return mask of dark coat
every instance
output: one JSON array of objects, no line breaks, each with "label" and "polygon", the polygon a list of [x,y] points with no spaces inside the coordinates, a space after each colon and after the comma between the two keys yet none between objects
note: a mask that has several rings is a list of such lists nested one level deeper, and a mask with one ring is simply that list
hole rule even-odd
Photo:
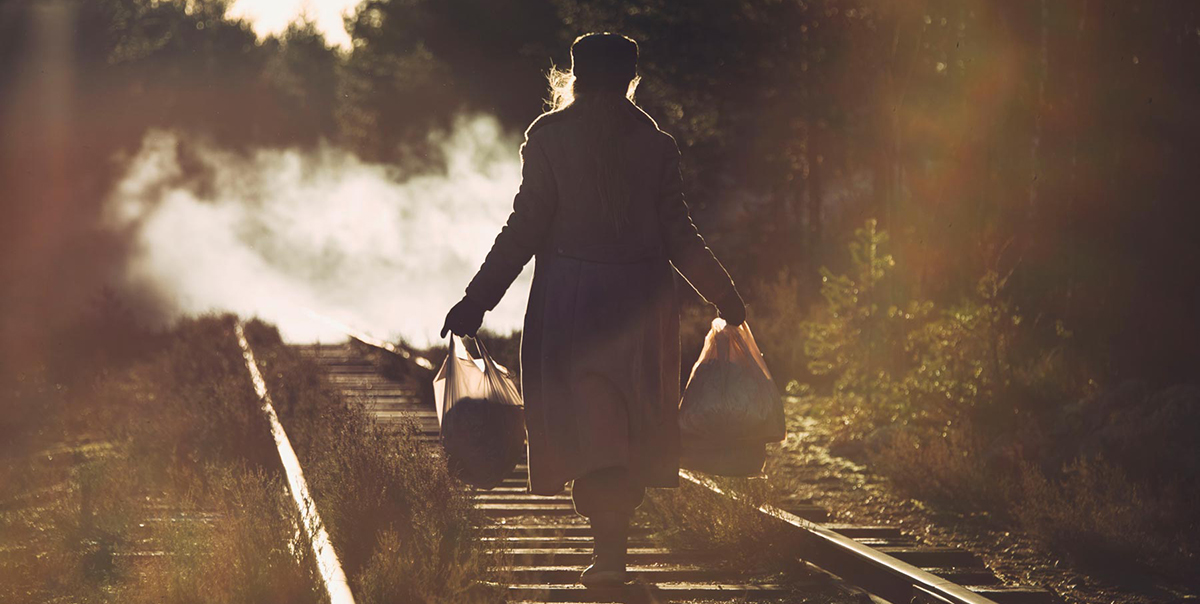
[{"label": "dark coat", "polygon": [[625,178],[631,200],[628,222],[619,229],[604,214],[594,177],[596,162],[594,146],[588,144],[583,115],[590,108],[581,103],[540,116],[528,129],[522,151],[522,181],[512,213],[466,293],[484,308],[493,309],[530,258],[537,257],[521,345],[521,373],[528,439],[530,491],[547,496],[562,491],[566,482],[610,465],[627,467],[635,481],[645,486],[668,487],[678,485],[679,435],[677,420],[680,364],[679,315],[672,265],[706,299],[718,305],[737,296],[734,285],[693,224],[682,194],[679,150],[674,140],[632,103],[621,101],[621,143],[625,159],[615,172]]}]

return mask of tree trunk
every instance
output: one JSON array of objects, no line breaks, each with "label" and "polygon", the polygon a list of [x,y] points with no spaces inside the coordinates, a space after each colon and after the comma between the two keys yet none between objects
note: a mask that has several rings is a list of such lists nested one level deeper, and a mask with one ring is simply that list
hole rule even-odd
[{"label": "tree trunk", "polygon": [[822,128],[818,121],[814,120],[809,123],[809,130],[807,151],[808,174],[806,180],[807,222],[807,246],[810,258],[815,256],[820,248],[823,215],[822,208],[824,196],[825,181],[824,174],[826,161],[823,155],[824,149]]}]

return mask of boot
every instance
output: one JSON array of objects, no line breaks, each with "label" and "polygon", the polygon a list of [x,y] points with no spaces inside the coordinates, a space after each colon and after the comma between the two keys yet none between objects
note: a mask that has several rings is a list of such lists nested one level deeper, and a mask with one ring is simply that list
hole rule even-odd
[{"label": "boot", "polygon": [[596,514],[590,519],[594,538],[593,564],[583,571],[579,582],[588,588],[620,586],[627,582],[626,562],[629,516],[615,513]]}]

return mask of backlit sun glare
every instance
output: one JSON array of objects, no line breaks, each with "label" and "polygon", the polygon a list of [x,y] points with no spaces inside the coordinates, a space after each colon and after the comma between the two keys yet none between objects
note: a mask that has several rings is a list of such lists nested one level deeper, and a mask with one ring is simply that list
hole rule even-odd
[{"label": "backlit sun glare", "polygon": [[230,10],[230,15],[236,18],[243,18],[250,22],[258,36],[262,37],[280,33],[286,29],[289,23],[304,16],[311,20],[323,34],[330,45],[347,50],[350,46],[350,39],[344,28],[343,15],[351,13],[360,0],[235,0]]}]

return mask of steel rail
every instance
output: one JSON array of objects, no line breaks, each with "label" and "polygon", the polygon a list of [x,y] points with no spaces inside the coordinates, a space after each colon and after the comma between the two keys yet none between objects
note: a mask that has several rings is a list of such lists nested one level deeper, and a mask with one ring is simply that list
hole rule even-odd
[{"label": "steel rail", "polygon": [[324,588],[332,604],[354,604],[355,602],[343,569],[311,496],[297,456],[275,410],[265,382],[245,335],[242,322],[238,321],[235,325],[235,334],[256,393],[268,418],[274,440],[291,494],[309,538]]},{"label": "steel rail", "polygon": [[[769,504],[755,506],[738,494],[723,488],[712,480],[681,469],[680,478],[716,495],[740,501],[798,531],[801,538],[804,559],[817,567],[886,601],[896,603],[918,602],[932,604],[998,604],[995,600],[985,597],[951,581],[937,576],[841,534],[819,523],[808,520]],[[375,337],[341,326],[349,336],[370,346],[393,353],[412,362],[413,355]]]},{"label": "steel rail", "polygon": [[[802,531],[805,559],[817,566],[884,599],[893,602],[928,601],[956,604],[996,604],[994,600],[984,597],[948,580],[941,578],[838,533],[818,523],[810,521],[769,504],[761,504],[754,509]],[[715,493],[754,506],[737,493],[726,490],[712,480],[681,469],[680,477],[691,483]]]},{"label": "steel rail", "polygon": [[433,364],[427,359],[421,356],[414,355],[407,350],[391,343],[355,329],[346,324],[305,307],[305,313],[317,320],[342,331],[351,338],[373,347],[380,349],[398,356],[403,359],[414,363],[426,370],[435,370]]}]

